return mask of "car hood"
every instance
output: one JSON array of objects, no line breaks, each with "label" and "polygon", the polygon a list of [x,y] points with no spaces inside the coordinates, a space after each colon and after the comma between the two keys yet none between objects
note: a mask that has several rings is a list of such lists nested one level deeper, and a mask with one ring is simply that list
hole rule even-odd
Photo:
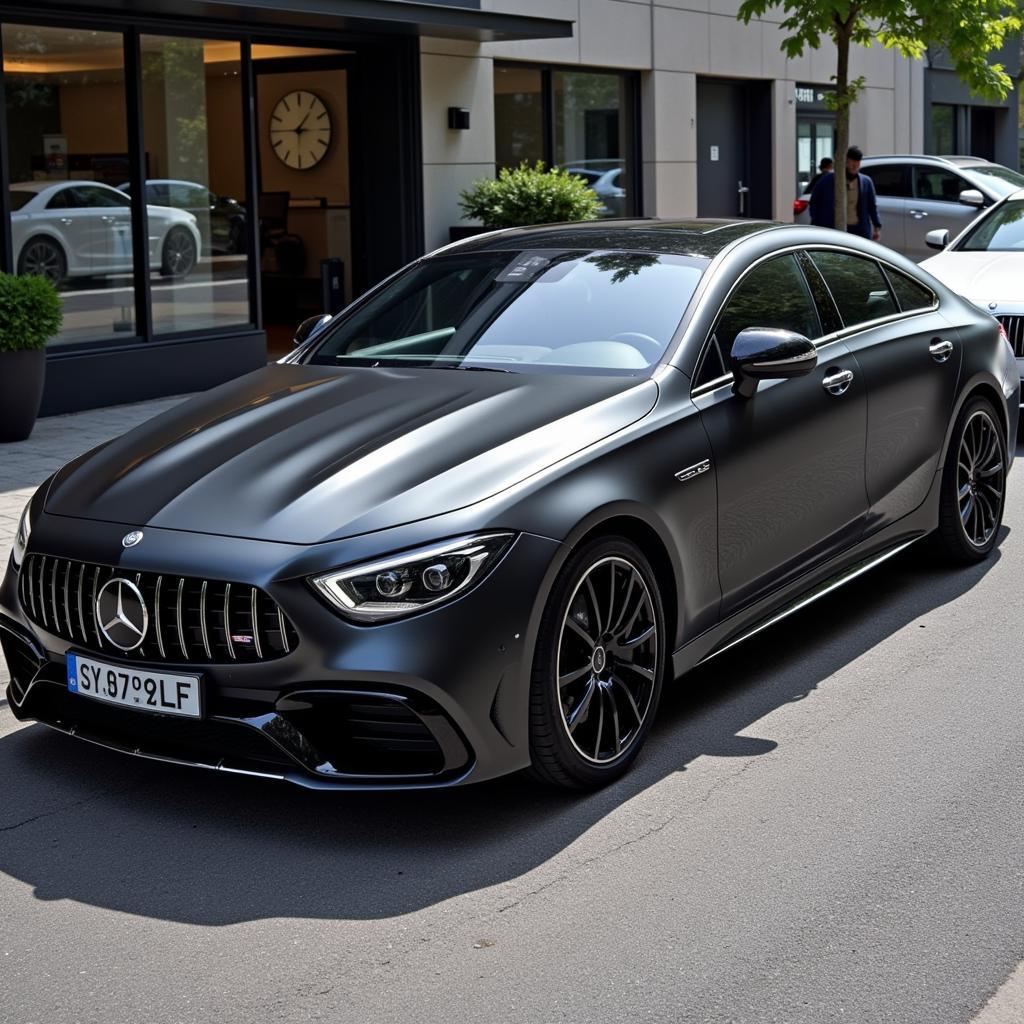
[{"label": "car hood", "polygon": [[919,265],[948,287],[969,300],[984,307],[990,302],[1024,302],[1024,253],[997,253],[952,251],[942,253],[924,261]]},{"label": "car hood", "polygon": [[484,500],[640,419],[653,408],[659,389],[653,381],[609,376],[534,375],[462,370],[371,368],[346,369],[273,364],[187,401],[67,466],[56,475],[46,498],[46,512],[61,516],[301,544],[340,539],[446,513]]}]

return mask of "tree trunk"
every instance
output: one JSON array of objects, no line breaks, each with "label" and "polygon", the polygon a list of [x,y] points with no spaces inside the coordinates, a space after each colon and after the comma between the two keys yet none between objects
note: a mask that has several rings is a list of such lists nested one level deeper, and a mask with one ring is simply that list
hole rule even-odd
[{"label": "tree trunk", "polygon": [[836,146],[834,156],[834,225],[837,230],[845,231],[847,227],[846,212],[846,153],[849,146],[849,120],[850,108],[849,85],[849,58],[851,38],[852,14],[847,23],[837,21],[837,29],[835,38],[837,49],[836,98],[837,103],[836,118]]}]

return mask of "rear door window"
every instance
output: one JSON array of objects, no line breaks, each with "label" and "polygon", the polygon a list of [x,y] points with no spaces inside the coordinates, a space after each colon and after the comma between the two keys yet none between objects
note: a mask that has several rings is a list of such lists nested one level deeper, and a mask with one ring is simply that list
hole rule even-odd
[{"label": "rear door window", "polygon": [[904,164],[883,164],[862,168],[862,172],[872,179],[877,196],[882,197],[907,198],[912,195],[910,181],[910,168]]},{"label": "rear door window", "polygon": [[877,262],[870,258],[843,252],[822,250],[812,252],[811,256],[829,288],[846,328],[895,314],[899,311],[885,275]]}]

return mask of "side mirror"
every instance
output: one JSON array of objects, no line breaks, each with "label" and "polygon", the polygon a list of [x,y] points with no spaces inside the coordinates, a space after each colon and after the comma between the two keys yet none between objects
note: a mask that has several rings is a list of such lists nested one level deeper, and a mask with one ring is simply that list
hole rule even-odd
[{"label": "side mirror", "polygon": [[985,197],[978,189],[967,189],[960,192],[958,198],[959,203],[969,206],[980,208],[985,205]]},{"label": "side mirror", "polygon": [[809,374],[817,364],[817,350],[811,341],[797,333],[780,329],[752,327],[742,330],[735,338],[730,355],[730,361],[735,379],[733,389],[740,397],[749,398],[753,396],[760,380],[795,378]]},{"label": "side mirror", "polygon": [[297,347],[303,344],[325,327],[333,318],[331,314],[321,313],[303,320],[298,326],[293,338],[293,345]]},{"label": "side mirror", "polygon": [[948,229],[935,229],[928,232],[925,237],[925,244],[930,248],[938,250],[944,249],[949,244],[949,233]]}]

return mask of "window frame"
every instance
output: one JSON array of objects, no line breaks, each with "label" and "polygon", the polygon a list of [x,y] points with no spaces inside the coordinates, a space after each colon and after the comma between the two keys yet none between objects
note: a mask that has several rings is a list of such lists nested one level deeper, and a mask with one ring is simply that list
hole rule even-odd
[{"label": "window frame", "polygon": [[[838,245],[813,243],[790,245],[763,255],[745,268],[744,272],[732,285],[716,311],[711,328],[701,343],[699,354],[694,364],[693,380],[697,379],[709,343],[720,316],[735,290],[748,274],[763,262],[787,253],[796,253],[806,280],[807,274],[799,257],[801,253],[809,255],[818,251],[830,251],[867,258],[879,265],[892,294],[892,287],[888,280],[888,268],[908,273],[883,258]],[[908,275],[930,291],[934,299],[931,307],[899,312],[849,327],[842,326],[816,339],[810,339],[818,350],[837,340],[841,340],[882,325],[934,313],[940,308],[938,293],[912,275]],[[706,395],[724,386],[732,386],[735,375],[729,374],[691,387],[691,398]],[[828,292],[835,318],[834,323],[841,325],[842,321],[828,286],[822,276],[822,283]],[[808,285],[813,296],[814,289],[808,280]],[[707,269],[713,273],[715,267],[711,266]],[[900,305],[894,294],[895,304]],[[815,272],[820,274],[815,265]]]},{"label": "window frame", "polygon": [[[578,65],[495,59],[494,69],[510,68],[535,70],[541,73],[542,141],[542,159],[547,167],[554,166],[556,117],[554,79],[555,73],[569,73],[614,75],[623,80],[626,88],[626,106],[632,129],[632,139],[626,139],[626,150],[623,156],[627,170],[631,171],[632,190],[636,197],[630,217],[642,217],[644,208],[640,76],[639,72],[623,69]],[[495,139],[497,135],[497,125],[495,121]],[[492,85],[492,105],[494,96]]]}]

